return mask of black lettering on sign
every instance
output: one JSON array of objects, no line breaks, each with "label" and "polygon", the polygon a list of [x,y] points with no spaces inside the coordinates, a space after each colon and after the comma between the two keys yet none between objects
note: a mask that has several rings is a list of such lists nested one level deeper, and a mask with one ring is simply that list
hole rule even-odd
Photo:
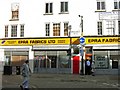
[{"label": "black lettering on sign", "polygon": [[101,42],[101,39],[98,39],[98,42]]},{"label": "black lettering on sign", "polygon": [[39,43],[46,43],[46,40],[30,40],[30,43],[36,43],[34,44]]},{"label": "black lettering on sign", "polygon": [[118,38],[118,42],[120,42],[120,38]]},{"label": "black lettering on sign", "polygon": [[55,43],[55,40],[48,40],[48,43]]},{"label": "black lettering on sign", "polygon": [[29,42],[26,40],[22,40],[18,41],[19,44],[23,44],[24,42],[24,44]]}]

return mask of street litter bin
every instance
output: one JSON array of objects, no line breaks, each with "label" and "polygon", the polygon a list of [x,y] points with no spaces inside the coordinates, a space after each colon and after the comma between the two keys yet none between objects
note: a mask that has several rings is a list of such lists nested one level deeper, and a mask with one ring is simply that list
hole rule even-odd
[{"label": "street litter bin", "polygon": [[7,75],[11,75],[12,73],[12,66],[4,66],[4,73],[2,74]]},{"label": "street litter bin", "polygon": [[20,75],[20,66],[16,66],[16,75]]}]

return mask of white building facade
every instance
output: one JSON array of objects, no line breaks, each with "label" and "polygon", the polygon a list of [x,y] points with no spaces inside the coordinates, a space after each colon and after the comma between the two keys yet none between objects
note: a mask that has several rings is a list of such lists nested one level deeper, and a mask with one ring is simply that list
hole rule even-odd
[{"label": "white building facade", "polygon": [[[86,43],[88,39],[101,39],[102,37],[106,39],[112,39],[111,43],[105,43],[103,42],[99,43],[98,41],[94,40],[90,42],[85,45],[87,47],[92,47],[92,59],[97,61],[96,65],[97,73],[101,73],[106,70],[111,72],[114,67],[110,66],[114,61],[117,65],[113,71],[117,73],[118,67],[118,59],[120,50],[118,45],[120,41],[119,37],[120,33],[120,21],[119,16],[120,4],[120,0],[91,0],[93,1],[88,0],[87,2],[84,0],[29,0],[2,0],[0,4],[0,12],[1,10],[0,19],[0,29],[1,27],[0,34],[1,41],[0,48],[0,55],[1,53],[0,60],[7,63],[3,65],[21,66],[24,60],[29,59],[31,68],[33,72],[46,72],[73,73],[73,67],[71,59],[72,55],[68,55],[69,52],[71,52],[71,44],[74,40],[74,38],[79,38],[81,35],[81,25],[83,25],[83,35],[87,38]],[[83,23],[81,23],[81,16],[83,16]],[[102,58],[102,61],[96,60],[97,58]],[[102,54],[97,57],[100,52]],[[80,64],[79,66],[79,74],[80,72]],[[114,40],[113,36],[115,37],[116,41]],[[97,63],[101,63],[101,66]],[[77,45],[80,43],[78,41]],[[105,54],[102,53],[105,52]],[[46,59],[46,61],[43,60]]]}]

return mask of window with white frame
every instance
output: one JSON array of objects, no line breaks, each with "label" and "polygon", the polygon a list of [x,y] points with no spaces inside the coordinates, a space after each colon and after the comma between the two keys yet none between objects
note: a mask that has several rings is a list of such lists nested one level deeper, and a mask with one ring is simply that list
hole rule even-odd
[{"label": "window with white frame", "polygon": [[64,36],[68,36],[68,23],[65,22],[64,25]]},{"label": "window with white frame", "polygon": [[99,21],[97,23],[98,35],[102,35],[103,34],[102,31],[102,23],[103,22]]},{"label": "window with white frame", "polygon": [[68,2],[61,2],[61,6],[60,9],[61,7],[60,12],[63,13],[68,12]]},{"label": "window with white frame", "polygon": [[46,23],[45,26],[45,34],[46,36],[50,36],[50,23]]},{"label": "window with white frame", "polygon": [[106,21],[107,25],[106,23],[107,29],[106,27],[107,31],[107,34],[110,35],[115,35],[115,22],[113,21]]},{"label": "window with white frame", "polygon": [[19,3],[12,3],[11,6],[12,18],[12,20],[18,20],[19,18]]},{"label": "window with white frame", "polygon": [[11,37],[17,37],[17,25],[11,25]]},{"label": "window with white frame", "polygon": [[105,1],[100,0],[98,1],[97,2],[97,10],[105,10]]},{"label": "window with white frame", "polygon": [[120,21],[118,21],[118,35],[120,35]]},{"label": "window with white frame", "polygon": [[48,14],[52,14],[53,12],[53,3],[45,3],[45,13]]},{"label": "window with white frame", "polygon": [[23,24],[21,25],[20,26],[20,37],[24,37],[24,24]]},{"label": "window with white frame", "polygon": [[120,9],[120,1],[114,1],[114,9]]},{"label": "window with white frame", "polygon": [[8,25],[5,25],[5,37],[8,37]]},{"label": "window with white frame", "polygon": [[53,26],[53,36],[60,36],[60,23],[54,23]]}]

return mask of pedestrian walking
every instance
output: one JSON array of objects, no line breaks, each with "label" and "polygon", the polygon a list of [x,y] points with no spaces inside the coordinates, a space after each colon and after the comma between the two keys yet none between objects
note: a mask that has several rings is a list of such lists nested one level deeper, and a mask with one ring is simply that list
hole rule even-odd
[{"label": "pedestrian walking", "polygon": [[23,78],[23,81],[21,85],[20,86],[22,90],[29,90],[29,78],[31,71],[29,67],[29,60],[26,60],[24,64],[22,66],[22,73],[21,74]]}]

